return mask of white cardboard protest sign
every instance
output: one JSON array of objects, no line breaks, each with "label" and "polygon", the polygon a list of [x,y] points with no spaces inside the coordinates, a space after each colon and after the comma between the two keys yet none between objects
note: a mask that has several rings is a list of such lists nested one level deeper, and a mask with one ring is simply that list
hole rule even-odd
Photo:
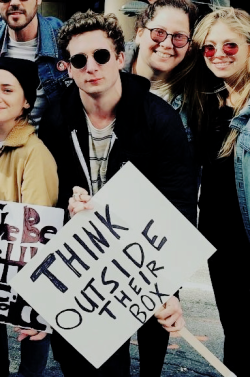
[{"label": "white cardboard protest sign", "polygon": [[18,326],[51,332],[51,329],[48,323],[26,303],[8,283],[26,263],[30,261],[33,256],[40,251],[44,246],[57,232],[63,225],[63,217],[64,211],[60,209],[20,203],[0,201],[0,323],[6,323],[14,326]]},{"label": "white cardboard protest sign", "polygon": [[92,198],[94,209],[84,211],[74,216],[45,247],[42,254],[38,254],[10,283],[64,338],[98,369],[140,326],[142,326],[154,313],[216,250],[181,213],[129,162]]}]

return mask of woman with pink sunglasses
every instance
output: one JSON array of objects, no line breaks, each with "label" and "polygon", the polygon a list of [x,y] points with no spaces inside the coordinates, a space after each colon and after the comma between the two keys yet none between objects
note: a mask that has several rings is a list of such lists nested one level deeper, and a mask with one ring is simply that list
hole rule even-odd
[{"label": "woman with pink sunglasses", "polygon": [[243,346],[245,340],[250,337],[250,327],[247,309],[250,303],[249,257],[250,253],[250,77],[250,15],[242,10],[228,7],[219,9],[205,16],[196,27],[193,38],[194,48],[200,49],[197,65],[196,91],[192,93],[197,94],[196,103],[201,104],[197,109],[197,116],[200,120],[199,136],[203,170],[201,184],[199,228],[202,233],[217,249],[208,262],[217,305],[225,336],[224,351],[224,364],[239,377],[245,377],[248,369],[249,348]]},{"label": "woman with pink sunglasses", "polygon": [[189,141],[193,142],[192,128],[190,120],[190,115],[186,93],[190,83],[190,76],[194,63],[194,59],[192,55],[191,42],[192,34],[196,20],[198,19],[198,9],[194,3],[190,0],[159,0],[155,1],[151,1],[147,8],[138,16],[135,27],[136,35],[134,40],[126,43],[125,48],[125,65],[124,70],[145,77],[151,81],[151,91],[160,96],[169,103],[179,112]]}]

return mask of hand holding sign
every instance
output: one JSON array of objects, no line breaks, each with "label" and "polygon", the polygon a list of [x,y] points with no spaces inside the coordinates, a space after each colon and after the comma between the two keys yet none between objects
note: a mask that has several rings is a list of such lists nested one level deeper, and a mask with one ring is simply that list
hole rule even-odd
[{"label": "hand holding sign", "polygon": [[173,296],[169,298],[169,300],[157,311],[156,311],[154,315],[155,315],[158,320],[158,321],[167,331],[172,332],[178,331],[182,329],[185,324],[184,317],[183,319],[181,306],[179,300],[174,296]]},{"label": "hand holding sign", "polygon": [[22,329],[18,327],[16,327],[15,326],[14,331],[19,334],[18,335],[17,340],[20,341],[21,341],[27,337],[29,337],[30,340],[35,340],[33,341],[41,340],[45,338],[47,334],[46,332],[40,332],[33,329],[27,330],[29,329]]},{"label": "hand holding sign", "polygon": [[89,202],[91,199],[91,197],[85,189],[78,186],[73,187],[73,194],[71,198],[69,200],[69,204],[68,209],[71,217],[73,216],[77,213],[82,211],[86,209],[93,209],[93,205]]}]

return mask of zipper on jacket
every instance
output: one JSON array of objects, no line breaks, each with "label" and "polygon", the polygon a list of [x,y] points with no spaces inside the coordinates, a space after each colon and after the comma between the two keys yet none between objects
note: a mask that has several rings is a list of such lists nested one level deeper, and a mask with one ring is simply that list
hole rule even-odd
[{"label": "zipper on jacket", "polygon": [[117,137],[114,131],[113,131],[110,144],[109,155],[110,153],[112,148],[116,139],[117,139]]},{"label": "zipper on jacket", "polygon": [[88,168],[84,157],[77,137],[76,130],[73,130],[71,133],[74,146],[80,163],[82,167],[84,173],[87,180],[88,185],[89,189],[89,195],[92,196],[93,194],[92,185],[90,176]]}]

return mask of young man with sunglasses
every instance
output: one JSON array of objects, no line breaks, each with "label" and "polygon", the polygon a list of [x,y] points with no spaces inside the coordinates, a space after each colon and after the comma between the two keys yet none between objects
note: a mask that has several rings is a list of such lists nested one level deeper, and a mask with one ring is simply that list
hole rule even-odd
[{"label": "young man with sunglasses", "polygon": [[[190,221],[195,222],[196,214],[196,186],[188,143],[179,115],[172,107],[159,97],[149,92],[150,83],[147,79],[121,71],[124,65],[124,39],[122,31],[114,14],[102,15],[89,11],[85,13],[76,13],[64,24],[59,34],[59,44],[68,67],[69,76],[73,79],[73,83],[67,88],[61,99],[54,103],[43,116],[40,129],[40,136],[51,151],[57,161],[59,177],[59,197],[58,206],[67,210],[73,187],[77,185],[82,192],[88,191],[87,198],[95,194],[127,161],[131,161]],[[169,338],[169,331],[175,331],[181,328],[184,323],[178,298],[173,296],[159,313],[148,320],[138,331],[138,337],[140,357],[140,377],[149,376],[160,377]],[[82,375],[87,377],[130,377],[130,367],[129,340],[97,370],[55,331],[52,336],[52,346],[55,357],[60,363],[64,376],[76,376],[82,369]],[[71,205],[87,208],[86,195],[80,196],[83,201],[71,203],[69,209],[71,213]]]},{"label": "young man with sunglasses", "polygon": [[31,115],[34,125],[38,128],[42,114],[50,102],[62,92],[69,81],[66,66],[62,60],[61,54],[57,45],[56,40],[58,29],[62,26],[63,22],[55,17],[44,17],[38,13],[38,6],[42,4],[42,0],[0,0],[0,13],[1,17],[0,24],[0,56],[7,57],[21,58],[36,61],[39,71],[40,84],[37,91],[37,99]]}]

